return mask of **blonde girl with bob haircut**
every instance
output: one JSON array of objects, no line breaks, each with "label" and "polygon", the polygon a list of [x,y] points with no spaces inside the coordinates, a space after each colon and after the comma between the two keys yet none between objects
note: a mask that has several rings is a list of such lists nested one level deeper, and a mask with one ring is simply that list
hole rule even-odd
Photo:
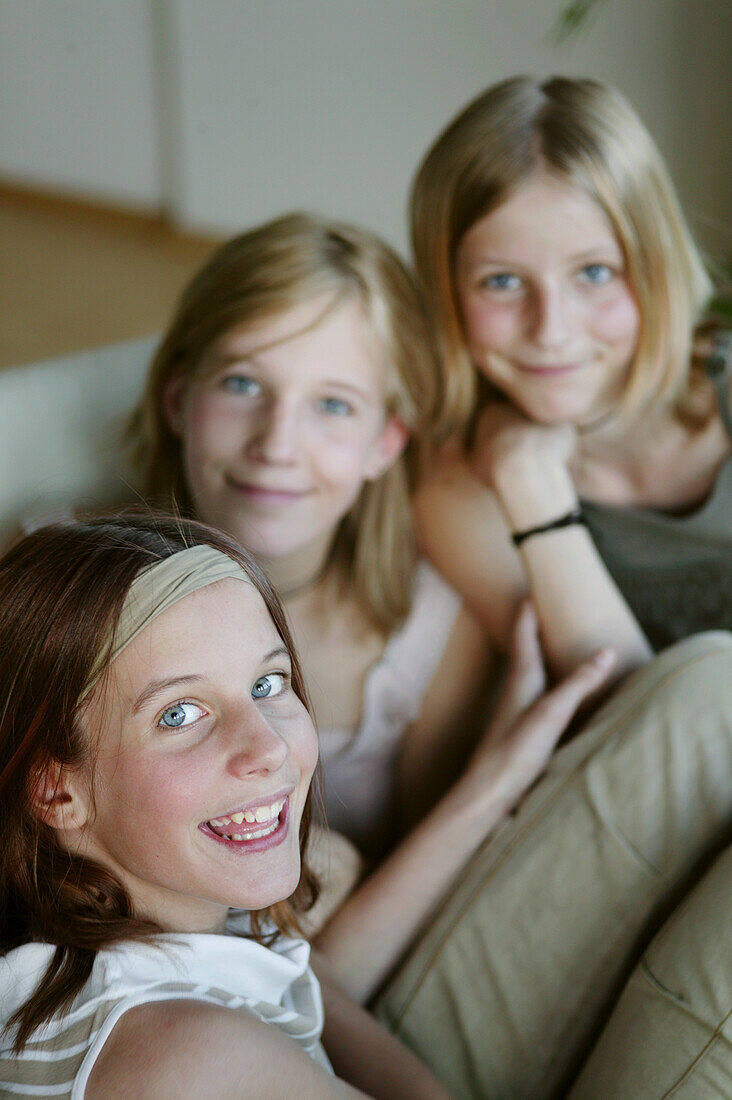
[{"label": "blonde girl with bob haircut", "polygon": [[591,80],[556,77],[542,82],[518,76],[489,88],[465,108],[438,137],[416,173],[411,204],[413,255],[440,359],[442,390],[435,434],[445,445],[419,498],[418,525],[425,552],[479,615],[493,638],[503,646],[516,603],[527,590],[535,602],[548,661],[558,673],[602,641],[618,649],[617,675],[643,662],[651,651],[700,630],[730,626],[732,533],[728,343],[694,345],[695,329],[712,288],[661,157],[640,119],[617,91]]},{"label": "blonde girl with bob haircut", "polygon": [[411,493],[420,459],[420,441],[435,410],[435,367],[421,305],[409,275],[395,254],[369,232],[298,213],[249,231],[222,246],[189,284],[157,354],[131,429],[150,496],[224,530],[253,554],[280,592],[302,659],[319,734],[328,824],[353,842],[375,870],[328,922],[316,940],[353,996],[363,1001],[377,989],[462,866],[540,770],[575,706],[606,677],[613,656],[606,653],[585,662],[547,696],[533,610],[526,606],[514,631],[514,667],[492,722],[485,729],[488,648],[483,630],[450,587],[416,553],[411,522]]}]

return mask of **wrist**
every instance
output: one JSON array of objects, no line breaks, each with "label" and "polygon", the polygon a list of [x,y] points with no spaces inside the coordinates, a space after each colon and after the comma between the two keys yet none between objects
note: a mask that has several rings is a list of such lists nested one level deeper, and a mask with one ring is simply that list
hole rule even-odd
[{"label": "wrist", "polygon": [[494,480],[495,490],[511,531],[520,531],[552,521],[578,507],[579,502],[574,484],[567,468],[558,463],[526,467],[522,470],[515,466],[510,475],[505,471]]},{"label": "wrist", "polygon": [[488,760],[483,756],[473,764],[469,764],[462,776],[456,783],[448,797],[454,797],[455,806],[449,808],[451,818],[458,821],[461,829],[469,828],[471,824],[478,828],[483,837],[503,818],[510,812],[512,805],[504,771],[496,761],[495,767],[491,767]]},{"label": "wrist", "polygon": [[577,506],[552,520],[518,531],[514,531],[512,535],[512,543],[518,548],[527,540],[533,537],[564,529],[571,526],[586,525],[586,520],[584,512],[581,506]]}]

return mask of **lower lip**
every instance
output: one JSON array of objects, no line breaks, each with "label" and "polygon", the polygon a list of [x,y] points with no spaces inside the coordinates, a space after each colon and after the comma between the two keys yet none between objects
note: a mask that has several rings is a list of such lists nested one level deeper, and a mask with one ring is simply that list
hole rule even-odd
[{"label": "lower lip", "polygon": [[[207,836],[221,845],[239,853],[254,853],[268,850],[277,846],[285,840],[289,831],[289,797],[285,803],[279,815],[277,828],[267,835],[251,839],[238,841],[221,836],[213,831],[205,821],[198,828]],[[267,823],[261,823],[260,827],[266,827]]]},{"label": "lower lip", "polygon": [[577,363],[552,367],[535,367],[522,364],[516,364],[517,368],[523,373],[534,375],[555,377],[572,373],[580,369],[585,364],[581,363]]},{"label": "lower lip", "polygon": [[286,505],[295,503],[309,494],[268,490],[235,482],[228,478],[227,483],[229,487],[252,502],[273,505]]}]

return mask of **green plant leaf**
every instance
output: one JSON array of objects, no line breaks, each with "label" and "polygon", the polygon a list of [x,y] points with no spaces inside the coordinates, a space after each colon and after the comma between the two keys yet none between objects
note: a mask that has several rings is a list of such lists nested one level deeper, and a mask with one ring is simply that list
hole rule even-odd
[{"label": "green plant leaf", "polygon": [[577,36],[588,23],[591,15],[596,12],[603,0],[570,0],[560,12],[550,33],[551,38],[555,45],[560,45]]}]

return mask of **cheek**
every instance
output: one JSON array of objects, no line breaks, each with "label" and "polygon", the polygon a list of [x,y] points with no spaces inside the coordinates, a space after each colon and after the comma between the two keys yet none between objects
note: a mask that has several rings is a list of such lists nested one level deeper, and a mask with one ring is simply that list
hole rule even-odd
[{"label": "cheek", "polygon": [[183,439],[183,453],[186,477],[190,488],[195,491],[198,487],[202,470],[211,458],[215,458],[220,449],[223,436],[219,429],[220,419],[208,401],[191,402],[186,412],[185,423],[185,433]]},{"label": "cheek", "polygon": [[506,306],[475,295],[467,295],[462,299],[463,309],[463,318],[466,339],[471,352],[489,351],[502,349],[514,339],[517,331],[518,321],[515,309]]},{"label": "cheek", "polygon": [[[201,805],[200,793],[201,777],[200,761],[181,759],[174,762],[147,758],[144,763],[135,759],[120,757],[108,782],[101,784],[99,806],[105,822],[111,820],[113,831],[121,840],[124,836],[149,838],[151,829],[160,829],[161,824],[174,828],[176,823],[188,823],[189,819]],[[130,798],[129,791],[135,791],[134,804]]]},{"label": "cheek", "polygon": [[319,745],[315,727],[307,716],[303,722],[301,731],[292,741],[292,752],[297,761],[300,772],[308,788],[319,757]]},{"label": "cheek", "polygon": [[[183,461],[188,488],[197,498],[204,497],[208,488],[212,487],[211,474],[217,480],[216,470],[221,464],[233,460],[245,446],[250,432],[247,417],[239,410],[232,410],[230,406],[216,399],[215,395],[208,395],[190,403],[186,412],[186,425],[183,443]],[[199,505],[205,508],[205,499],[199,499]]]},{"label": "cheek", "polygon": [[322,480],[335,489],[351,492],[359,489],[365,479],[374,444],[370,435],[367,439],[365,433],[339,432],[333,431],[324,439],[320,439],[314,449],[315,460]]},{"label": "cheek", "polygon": [[204,395],[190,402],[186,411],[186,424],[185,445],[187,453],[201,461],[205,461],[209,455],[225,452],[234,439],[241,438],[243,432],[242,417],[234,413],[212,395]]},{"label": "cheek", "polygon": [[599,306],[593,317],[593,329],[596,337],[608,343],[625,343],[634,344],[638,336],[640,321],[638,308],[632,296],[628,290],[624,290]]}]

